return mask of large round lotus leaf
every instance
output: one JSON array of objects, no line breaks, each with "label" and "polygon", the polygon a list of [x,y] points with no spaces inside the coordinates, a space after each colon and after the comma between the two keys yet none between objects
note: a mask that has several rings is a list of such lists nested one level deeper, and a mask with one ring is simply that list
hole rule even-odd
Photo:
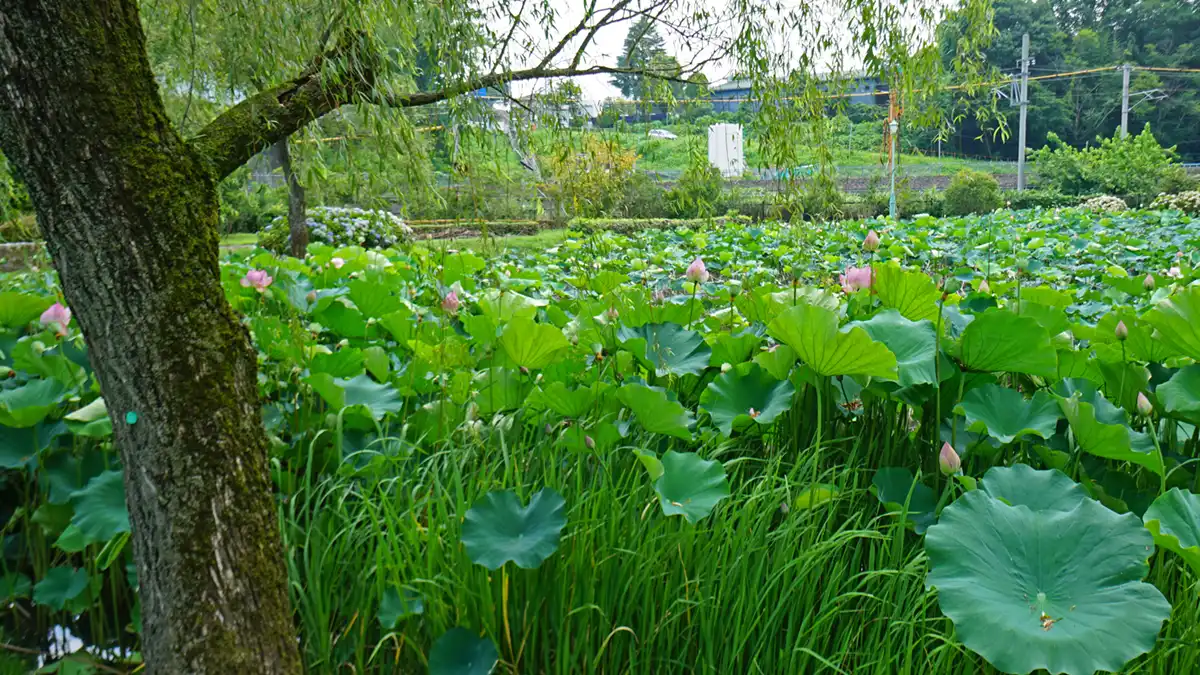
[{"label": "large round lotus leaf", "polygon": [[35,319],[54,303],[54,299],[50,297],[24,294],[16,292],[2,292],[0,296],[0,327],[15,329],[21,328]]},{"label": "large round lotus leaf", "polygon": [[90,579],[87,570],[61,566],[49,569],[44,578],[33,587],[33,599],[36,604],[58,610],[63,609],[68,602],[81,595],[88,587]]},{"label": "large round lotus leaf", "polygon": [[377,383],[365,374],[348,379],[336,379],[326,373],[315,373],[304,379],[335,411],[354,406],[362,406],[374,420],[381,420],[386,414],[399,411],[404,405],[399,393],[390,385]]},{"label": "large round lotus leaf", "polygon": [[1005,310],[991,309],[979,315],[964,329],[959,342],[959,357],[966,369],[981,372],[1014,372],[1054,378],[1057,368],[1057,357],[1047,332],[1036,320],[1030,317],[1017,315]]},{"label": "large round lotus leaf", "polygon": [[[960,640],[1004,673],[1026,673],[1041,668],[1057,674],[1090,675],[1098,670],[1116,671],[1133,658],[1152,649],[1162,624],[1170,615],[1170,604],[1154,586],[1142,581],[1148,569],[1146,560],[1153,551],[1153,538],[1133,514],[1118,515],[1090,498],[1080,498],[1057,477],[1034,476],[1023,484],[1016,474],[993,476],[995,469],[983,478],[984,488],[970,492],[942,511],[939,522],[927,530],[925,547],[930,563],[927,585],[937,588],[940,608],[954,623]],[[1010,505],[990,495],[989,480],[1005,483],[1001,489],[1015,505]],[[1032,493],[1048,489],[1072,492],[1060,499]],[[1072,508],[1062,510],[1071,501],[1078,501]]]},{"label": "large round lotus leaf", "polygon": [[872,491],[883,505],[887,507],[892,513],[899,514],[904,520],[906,527],[912,527],[917,534],[923,534],[937,519],[936,512],[937,498],[932,489],[917,481],[908,469],[900,467],[884,467],[877,471],[872,480]]},{"label": "large round lotus leaf", "polygon": [[670,375],[698,374],[708,367],[712,351],[700,334],[673,323],[643,324],[636,328],[622,327],[617,334],[623,347],[631,352],[647,368],[653,370],[658,377]]},{"label": "large round lotus leaf", "polygon": [[555,362],[570,345],[559,328],[552,325],[534,323],[531,319],[519,318],[506,325],[499,339],[501,346],[515,365],[531,369],[541,369]]},{"label": "large round lotus leaf", "polygon": [[487,675],[492,672],[499,658],[498,651],[491,640],[480,637],[462,627],[455,627],[443,634],[435,643],[429,655],[429,675]]},{"label": "large round lotus leaf", "polygon": [[527,506],[522,506],[514,491],[493,491],[479,499],[466,514],[461,539],[471,560],[492,570],[498,569],[507,562],[512,561],[521,568],[535,568],[557,550],[561,532],[567,523],[564,513],[565,501],[557,492],[549,488],[545,488],[534,495]]},{"label": "large round lotus leaf", "polygon": [[756,363],[750,362],[740,364],[719,376],[705,388],[700,397],[700,407],[710,415],[714,423],[724,435],[730,436],[735,426],[741,428],[754,424],[769,425],[781,414],[790,408],[795,389],[790,382],[776,379]]},{"label": "large round lotus leaf", "polygon": [[659,495],[661,507],[665,515],[683,515],[688,522],[693,524],[710,514],[719,501],[729,496],[730,490],[723,467],[719,462],[702,460],[696,453],[678,453],[670,450],[662,459],[662,474],[655,482],[655,489]]},{"label": "large round lotus leaf", "polygon": [[935,363],[937,344],[934,326],[929,320],[911,321],[895,310],[884,310],[867,321],[855,322],[848,325],[863,327],[871,338],[884,344],[895,356],[898,362],[899,382],[901,386],[907,387],[936,381],[937,373]]},{"label": "large round lotus leaf", "polygon": [[424,602],[420,594],[410,588],[387,587],[381,598],[377,616],[382,628],[386,630],[391,630],[395,628],[401,619],[424,613]]},{"label": "large round lotus leaf", "polygon": [[903,316],[912,321],[933,320],[938,316],[938,301],[941,295],[930,276],[917,270],[906,270],[893,260],[887,264],[873,266],[874,278],[872,288],[884,307],[895,309]]},{"label": "large round lotus leaf", "polygon": [[753,356],[756,349],[763,340],[763,336],[753,330],[747,330],[734,334],[723,332],[710,337],[710,345],[712,352],[709,362],[709,366],[720,367],[723,363],[737,364],[747,361]]},{"label": "large round lotus leaf", "polygon": [[1158,545],[1178,554],[1200,574],[1200,496],[1174,487],[1157,498],[1146,511],[1143,519]]},{"label": "large round lotus leaf", "polygon": [[1112,404],[1099,393],[1090,381],[1074,379],[1061,381],[1055,388],[1055,392],[1060,395],[1060,407],[1071,428],[1079,447],[1090,454],[1112,460],[1133,462],[1161,475],[1165,470],[1154,448],[1153,439],[1145,433],[1137,432],[1128,426],[1126,412]]},{"label": "large round lotus leaf", "polygon": [[1200,365],[1190,365],[1179,370],[1169,380],[1158,387],[1155,394],[1166,412],[1194,422],[1200,422]]},{"label": "large round lotus leaf", "polygon": [[74,508],[74,515],[71,522],[78,528],[87,543],[106,542],[119,534],[131,531],[130,519],[126,505],[123,477],[120,470],[106,471],[91,479],[84,488],[71,494],[71,502]]},{"label": "large round lotus leaf", "polygon": [[780,313],[768,326],[768,334],[791,347],[801,360],[822,376],[847,375],[873,376],[895,381],[898,377],[896,356],[882,343],[873,340],[862,327],[849,327],[845,332],[838,330],[838,315],[830,310],[807,304],[799,304]]},{"label": "large round lotus leaf", "polygon": [[988,384],[968,391],[955,410],[965,416],[970,431],[984,431],[1001,443],[1009,443],[1022,436],[1031,435],[1046,439],[1054,435],[1060,412],[1057,400],[1048,394],[1037,392],[1030,401],[1025,399],[1019,391],[994,384]]},{"label": "large round lotus leaf", "polygon": [[1018,464],[1011,467],[994,467],[986,473],[980,487],[985,493],[1012,506],[1024,506],[1035,511],[1070,511],[1089,498],[1082,486],[1060,471],[1052,470],[1037,470],[1027,465]]},{"label": "large round lotus leaf", "polygon": [[31,427],[42,421],[58,406],[67,390],[59,381],[52,379],[35,380],[17,388],[0,391],[0,425],[17,428]]},{"label": "large round lotus leaf", "polygon": [[1174,294],[1151,309],[1141,318],[1156,329],[1158,339],[1170,348],[1195,360],[1200,361],[1200,285],[1192,285],[1185,290]]},{"label": "large round lotus leaf", "polygon": [[641,425],[650,432],[674,436],[685,439],[691,439],[689,427],[692,421],[691,413],[677,401],[670,398],[666,390],[660,387],[650,387],[636,383],[630,383],[622,386],[617,392],[618,399],[633,411]]}]

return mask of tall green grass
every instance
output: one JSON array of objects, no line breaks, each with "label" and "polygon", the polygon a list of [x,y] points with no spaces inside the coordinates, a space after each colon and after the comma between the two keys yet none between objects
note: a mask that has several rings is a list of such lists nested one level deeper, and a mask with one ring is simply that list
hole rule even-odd
[{"label": "tall green grass", "polygon": [[[295,607],[301,623],[306,663],[312,673],[423,673],[429,647],[445,630],[459,625],[491,637],[502,655],[498,673],[755,673],[934,673],[950,675],[997,672],[955,640],[953,625],[938,612],[935,592],[925,589],[926,562],[918,537],[885,513],[869,489],[874,467],[912,461],[921,444],[881,426],[848,420],[823,444],[821,482],[838,486],[834,501],[806,509],[801,498],[811,479],[813,453],[799,432],[813,421],[812,410],[800,406],[776,427],[783,436],[685,448],[725,462],[734,494],[698,525],[663,516],[650,481],[631,448],[665,449],[681,444],[649,437],[629,437],[627,446],[583,454],[560,448],[531,423],[522,434],[459,442],[427,457],[396,457],[373,476],[339,476],[309,486],[282,507]],[[524,499],[546,486],[566,497],[568,524],[558,551],[536,571],[506,566],[494,573],[471,563],[458,540],[462,518],[476,498],[493,489],[514,489]],[[1151,576],[1176,607],[1155,651],[1129,665],[1126,673],[1200,673],[1200,614],[1194,578],[1172,555],[1154,558]],[[424,597],[425,614],[403,620],[394,632],[382,630],[376,617],[379,597],[387,585],[411,587]],[[932,453],[920,463],[933,468]]]}]

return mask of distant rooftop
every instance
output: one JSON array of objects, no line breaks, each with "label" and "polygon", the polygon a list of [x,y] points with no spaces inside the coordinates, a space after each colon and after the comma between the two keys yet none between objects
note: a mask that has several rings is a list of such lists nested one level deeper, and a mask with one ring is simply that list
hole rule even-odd
[{"label": "distant rooftop", "polygon": [[[752,88],[752,80],[743,78],[737,78],[728,80],[720,84],[709,87],[709,91],[714,93],[721,92],[748,90]],[[833,79],[854,80],[852,79],[874,79],[874,76],[870,76],[864,70],[853,70],[839,73],[824,72],[820,72],[816,74],[818,78],[822,80]]]}]

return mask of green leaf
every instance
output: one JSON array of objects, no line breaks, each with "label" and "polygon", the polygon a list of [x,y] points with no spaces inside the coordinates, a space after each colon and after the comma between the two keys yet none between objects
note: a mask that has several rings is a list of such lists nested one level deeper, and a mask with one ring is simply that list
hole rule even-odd
[{"label": "green leaf", "polygon": [[1114,406],[1101,395],[1090,382],[1083,380],[1065,380],[1055,388],[1060,397],[1060,406],[1074,433],[1076,442],[1082,450],[1096,456],[1119,461],[1129,461],[1142,466],[1159,475],[1163,474],[1164,468],[1154,449],[1152,439],[1145,434],[1132,430],[1128,425],[1125,411]]},{"label": "green leaf", "polygon": [[937,373],[935,363],[937,352],[937,341],[933,324],[929,320],[911,321],[895,310],[886,310],[877,314],[867,321],[854,322],[848,325],[862,327],[873,340],[883,343],[897,358],[900,385],[904,387],[936,382]]},{"label": "green leaf", "polygon": [[539,307],[543,307],[550,303],[546,300],[535,299],[507,290],[503,291],[493,288],[486,291],[479,297],[478,304],[483,314],[492,319],[498,326],[519,319],[525,319],[532,320]]},{"label": "green leaf", "polygon": [[967,392],[955,410],[965,416],[969,430],[976,432],[984,431],[1001,443],[1008,444],[1018,438],[1029,435],[1047,439],[1054,435],[1060,414],[1058,402],[1054,397],[1038,391],[1031,400],[1026,400],[1019,391],[994,384],[986,384]]},{"label": "green leaf", "polygon": [[479,394],[473,399],[479,407],[479,415],[489,416],[496,412],[513,410],[521,406],[533,385],[531,379],[523,376],[516,370],[499,367],[493,367],[477,373],[473,377],[472,386]]},{"label": "green leaf", "polygon": [[41,451],[51,446],[55,438],[66,431],[66,427],[62,422],[50,423],[43,422],[33,426],[17,429],[0,427],[0,469],[9,469],[32,468],[36,465],[36,458]]},{"label": "green leaf", "polygon": [[57,408],[66,392],[65,388],[59,381],[51,379],[31,381],[17,388],[0,391],[0,425],[17,428],[31,427],[41,422],[53,411]]},{"label": "green leaf", "polygon": [[995,467],[985,475],[986,479],[979,487],[992,497],[1012,506],[1024,506],[1036,511],[1071,511],[1089,496],[1082,486],[1060,471],[1036,470],[1027,465],[1018,464],[1010,467]]},{"label": "green leaf", "polygon": [[746,330],[735,335],[727,333],[719,333],[711,343],[712,352],[709,362],[710,366],[720,368],[725,362],[734,365],[747,361],[753,356],[755,349],[762,341],[762,336],[750,330]]},{"label": "green leaf", "polygon": [[13,292],[0,292],[0,327],[11,329],[18,329],[23,327],[39,317],[48,308],[55,302],[54,298],[45,296],[39,296]]},{"label": "green leaf", "polygon": [[620,387],[617,392],[617,398],[635,414],[639,423],[648,431],[688,439],[692,438],[689,428],[693,421],[691,412],[678,402],[669,398],[665,389],[658,387],[651,387],[637,383],[629,383]]},{"label": "green leaf", "polygon": [[[1065,483],[1057,476],[1029,483],[996,476],[1013,470],[997,466],[983,478],[984,489],[969,492],[942,511],[940,521],[926,532],[925,548],[931,564],[926,583],[937,590],[941,610],[954,622],[960,640],[1004,673],[1024,673],[1043,668],[1055,674],[1090,675],[1098,670],[1119,671],[1129,660],[1152,649],[1163,622],[1170,616],[1170,604],[1153,585],[1143,582],[1153,539],[1133,514],[1117,515],[1094,500],[1072,493],[1063,498],[1036,492]],[[992,480],[1003,480],[1011,506],[991,495],[986,487]]]},{"label": "green leaf", "polygon": [[663,463],[653,451],[636,448],[632,451],[643,466],[652,482],[656,481],[663,475],[664,471]]},{"label": "green leaf", "polygon": [[618,331],[617,336],[623,347],[633,353],[644,366],[660,377],[669,375],[700,374],[708,367],[712,352],[700,334],[673,323],[643,324],[636,328],[623,327]]},{"label": "green leaf", "polygon": [[557,381],[549,384],[531,394],[530,401],[531,405],[535,400],[547,408],[564,417],[571,418],[582,417],[589,412],[611,387],[607,382],[599,381],[590,386],[583,386],[572,389],[565,382]]},{"label": "green leaf", "polygon": [[390,361],[387,352],[380,346],[377,345],[366,348],[363,352],[363,363],[368,373],[377,381],[387,381],[390,369]]},{"label": "green leaf", "polygon": [[70,567],[61,566],[49,569],[43,579],[34,586],[33,593],[33,600],[37,604],[57,610],[62,610],[68,602],[80,596],[89,587],[89,576],[86,569],[77,569]]},{"label": "green leaf", "polygon": [[455,627],[443,634],[434,644],[429,655],[429,675],[489,675],[499,660],[499,654],[492,640],[479,637],[464,628]]},{"label": "green leaf", "polygon": [[895,260],[888,263],[873,266],[874,278],[872,288],[884,307],[897,310],[902,316],[912,321],[935,320],[938,315],[938,302],[941,295],[930,276],[917,270],[905,270]]},{"label": "green leaf", "polygon": [[833,485],[823,484],[817,484],[813,486],[805,489],[796,497],[793,503],[793,508],[800,511],[812,509],[829,502],[836,498],[840,492],[839,488]]},{"label": "green leaf", "polygon": [[71,493],[71,500],[75,513],[71,522],[82,534],[86,543],[105,542],[119,534],[131,531],[129,515],[127,511],[122,471],[104,471],[90,480],[84,489]]},{"label": "green leaf", "polygon": [[769,425],[781,414],[789,410],[795,392],[791,382],[778,380],[757,364],[750,362],[737,365],[708,384],[700,397],[700,408],[708,413],[715,424],[725,436],[731,436],[735,427],[744,428],[753,424]]},{"label": "green leaf", "polygon": [[1156,329],[1158,339],[1169,348],[1194,360],[1200,361],[1200,285],[1193,285],[1160,302],[1153,308],[1143,315],[1142,319]]},{"label": "green leaf", "polygon": [[1157,498],[1145,512],[1143,520],[1158,546],[1178,554],[1200,575],[1200,495],[1188,492],[1178,488],[1173,488]]},{"label": "green leaf", "polygon": [[396,412],[403,408],[403,403],[397,391],[389,385],[374,382],[369,376],[360,375],[350,379],[336,379],[326,373],[316,373],[304,379],[335,411],[354,406],[363,406],[376,421],[382,419],[386,414]]},{"label": "green leaf", "polygon": [[381,599],[377,616],[382,628],[389,631],[395,629],[400,620],[412,616],[424,614],[424,606],[422,597],[415,591],[407,587],[403,588],[388,587],[384,591]]},{"label": "green leaf", "polygon": [[704,460],[694,453],[679,453],[669,450],[662,460],[663,473],[654,483],[664,515],[683,515],[688,522],[694,524],[711,513],[719,501],[729,496],[730,490],[723,466],[715,460]]},{"label": "green leaf", "polygon": [[567,523],[564,513],[565,501],[557,492],[549,488],[544,488],[533,496],[528,506],[522,506],[516,494],[511,490],[490,492],[475,503],[465,516],[461,539],[471,560],[491,570],[498,569],[507,562],[512,561],[520,568],[535,568],[557,550],[561,532]]},{"label": "green leaf", "polygon": [[904,519],[906,526],[912,527],[917,534],[921,534],[938,519],[935,512],[937,499],[931,488],[917,481],[908,469],[897,467],[885,467],[877,470],[872,480],[872,490],[881,503]]},{"label": "green leaf", "polygon": [[64,419],[69,430],[76,436],[99,439],[106,438],[112,434],[112,423],[108,413],[105,401],[101,396],[87,405],[65,416]]},{"label": "green leaf", "polygon": [[1195,422],[1200,422],[1200,365],[1194,364],[1185,367],[1176,372],[1169,380],[1158,387],[1155,393],[1165,412]]},{"label": "green leaf", "polygon": [[501,345],[514,364],[530,369],[541,369],[555,362],[570,345],[560,329],[548,324],[538,324],[527,318],[518,318],[506,325],[499,339]]},{"label": "green leaf", "polygon": [[375,281],[355,280],[348,283],[349,297],[354,304],[365,317],[378,319],[399,310],[402,305],[399,298],[392,294],[390,287]]},{"label": "green leaf", "polygon": [[1009,372],[1030,374],[1050,378],[1055,376],[1057,369],[1057,355],[1051,344],[1049,335],[1035,319],[998,309],[991,309],[977,316],[964,330],[959,342],[959,358],[967,369],[980,372]]},{"label": "green leaf", "polygon": [[769,334],[792,348],[800,359],[822,376],[847,375],[873,376],[895,381],[898,377],[896,356],[883,344],[872,340],[868,333],[861,327],[850,327],[844,332],[838,330],[838,316],[833,312],[823,308],[802,304],[781,312],[768,326]]},{"label": "green leaf", "polygon": [[328,353],[316,353],[311,362],[310,369],[312,373],[324,373],[336,378],[350,378],[364,373],[363,352],[356,348],[347,347]]},{"label": "green leaf", "polygon": [[0,577],[0,604],[7,606],[13,601],[19,599],[28,597],[32,586],[29,578],[23,574],[14,572],[10,572]]}]

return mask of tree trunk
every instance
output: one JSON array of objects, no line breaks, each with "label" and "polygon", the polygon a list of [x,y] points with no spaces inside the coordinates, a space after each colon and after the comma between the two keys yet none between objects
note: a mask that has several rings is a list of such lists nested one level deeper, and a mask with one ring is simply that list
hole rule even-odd
[{"label": "tree trunk", "polygon": [[144,620],[142,646],[149,673],[294,673],[300,670],[295,628],[288,604],[281,540],[267,466],[267,451],[256,381],[256,358],[247,332],[223,296],[218,267],[217,194],[209,163],[176,133],[165,114],[147,58],[135,0],[0,0],[0,148],[22,171],[68,301],[82,328],[113,421],[115,442],[123,461]]},{"label": "tree trunk", "polygon": [[309,237],[306,214],[305,191],[294,170],[291,160],[288,137],[286,137],[273,144],[272,151],[275,161],[285,178],[288,189],[288,219],[291,255],[297,258],[304,258],[307,252]]}]

